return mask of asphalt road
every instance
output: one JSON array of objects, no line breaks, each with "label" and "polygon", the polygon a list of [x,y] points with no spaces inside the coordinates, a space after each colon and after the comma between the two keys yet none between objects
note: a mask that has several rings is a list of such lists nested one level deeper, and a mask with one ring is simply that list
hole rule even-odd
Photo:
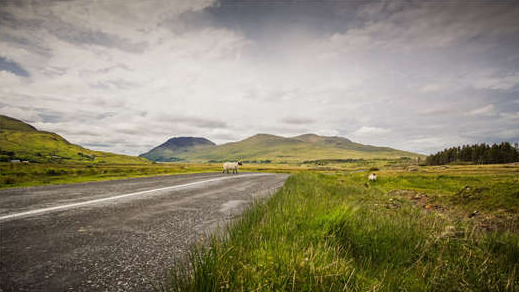
[{"label": "asphalt road", "polygon": [[152,284],[160,280],[176,260],[181,260],[189,246],[200,241],[202,237],[241,213],[253,199],[267,196],[281,186],[288,176],[283,174],[261,174],[241,173],[237,175],[214,173],[205,173],[132,179],[63,185],[0,190],[0,291],[148,291],[153,289]]}]

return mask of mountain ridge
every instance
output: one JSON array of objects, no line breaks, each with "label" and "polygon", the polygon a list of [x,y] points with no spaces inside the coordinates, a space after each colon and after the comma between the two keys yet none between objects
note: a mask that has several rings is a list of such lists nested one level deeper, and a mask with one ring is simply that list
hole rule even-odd
[{"label": "mountain ridge", "polygon": [[[193,148],[187,147],[183,148],[178,151],[174,149],[169,149],[163,152],[161,157],[144,156],[149,152],[140,155],[151,160],[158,161],[210,162],[230,160],[265,161],[282,162],[299,162],[308,160],[327,159],[368,158],[387,158],[410,157],[420,157],[421,155],[391,148],[360,144],[352,141],[344,137],[334,136],[321,136],[313,133],[309,133],[291,137],[286,137],[263,133],[259,133],[239,141],[226,143],[219,145],[208,145],[204,147]],[[158,158],[163,160],[155,160]]]},{"label": "mountain ridge", "polygon": [[180,152],[185,152],[209,147],[217,145],[213,142],[203,137],[174,137],[169,139],[165,142],[145,153],[139,155],[139,156],[153,161],[169,162],[180,161],[175,157],[175,153]]}]

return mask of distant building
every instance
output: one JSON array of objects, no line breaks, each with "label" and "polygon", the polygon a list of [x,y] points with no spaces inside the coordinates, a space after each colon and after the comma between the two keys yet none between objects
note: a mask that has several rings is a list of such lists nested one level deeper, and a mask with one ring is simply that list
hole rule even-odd
[{"label": "distant building", "polygon": [[29,161],[25,160],[23,161],[22,162],[22,163],[29,164]]},{"label": "distant building", "polygon": [[10,161],[10,162],[14,164],[20,163],[22,161],[15,159]]}]

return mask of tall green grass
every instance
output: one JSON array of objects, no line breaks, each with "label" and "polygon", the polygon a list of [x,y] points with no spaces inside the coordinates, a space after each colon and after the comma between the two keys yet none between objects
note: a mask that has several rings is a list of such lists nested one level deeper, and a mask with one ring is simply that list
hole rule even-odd
[{"label": "tall green grass", "polygon": [[[440,291],[519,291],[518,269],[519,265],[519,238],[517,234],[506,231],[490,233],[478,230],[471,224],[423,212],[406,199],[392,198],[382,188],[364,185],[365,179],[359,175],[335,176],[312,173],[300,173],[290,177],[283,188],[267,201],[256,203],[224,232],[218,232],[207,242],[195,246],[186,261],[172,268],[170,280],[160,288],[169,291],[341,291],[345,290],[362,291]],[[398,207],[388,209],[388,203]]]}]

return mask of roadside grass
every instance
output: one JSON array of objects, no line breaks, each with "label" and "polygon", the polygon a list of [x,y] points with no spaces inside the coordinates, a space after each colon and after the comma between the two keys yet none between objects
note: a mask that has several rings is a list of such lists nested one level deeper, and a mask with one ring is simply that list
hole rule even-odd
[{"label": "roadside grass", "polygon": [[150,164],[146,165],[92,164],[39,164],[35,163],[27,164],[22,164],[0,163],[0,188],[20,187],[41,185],[54,184],[77,183],[82,182],[130,178],[151,176],[193,173],[218,171],[220,169],[213,165],[197,164]]},{"label": "roadside grass", "polygon": [[[333,174],[329,175],[312,172],[303,172],[292,175],[281,189],[268,200],[256,203],[222,232],[215,233],[208,241],[198,243],[185,261],[172,267],[170,280],[159,289],[167,291],[366,291],[519,291],[519,234],[513,228],[488,231],[478,228],[471,220],[448,216],[419,208],[408,198],[393,196],[390,191],[394,189],[414,189],[444,196],[445,202],[463,208],[464,203],[449,199],[468,184],[476,188],[486,187],[490,182],[489,197],[503,191],[503,197],[513,197],[519,190],[516,169],[512,168],[508,173],[485,170],[483,176],[467,171],[463,175],[435,173],[413,173],[381,172],[378,182],[367,184],[366,173]],[[510,207],[508,213],[517,211],[517,200],[509,198]],[[485,198],[477,202],[481,207],[493,200]],[[484,209],[489,212],[499,210],[499,204]],[[503,186],[507,182],[511,188]]]}]

